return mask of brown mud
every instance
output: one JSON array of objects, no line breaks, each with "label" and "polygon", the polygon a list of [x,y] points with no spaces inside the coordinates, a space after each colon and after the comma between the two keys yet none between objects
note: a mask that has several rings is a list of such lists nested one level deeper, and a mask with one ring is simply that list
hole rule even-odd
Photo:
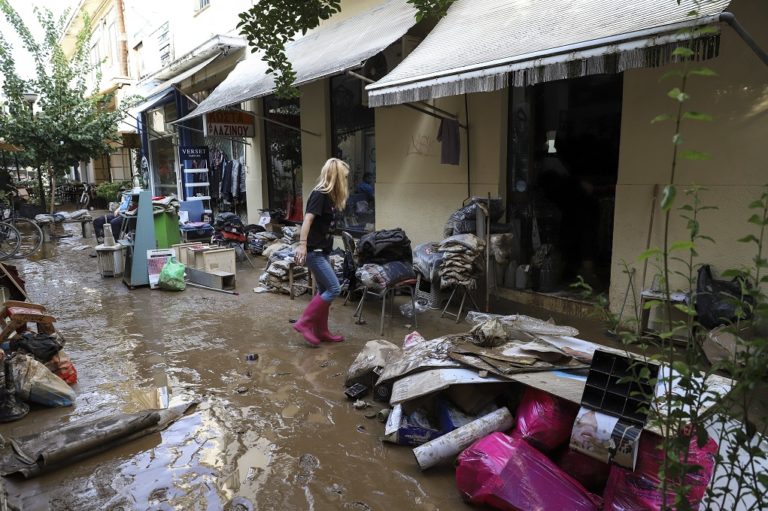
[{"label": "brown mud", "polygon": [[[15,261],[26,280],[30,300],[44,304],[55,316],[79,375],[76,406],[56,409],[35,408],[25,419],[0,426],[3,437],[51,430],[75,419],[199,400],[197,407],[163,432],[124,445],[68,467],[31,480],[9,478],[4,481],[11,506],[26,510],[250,510],[254,509],[435,510],[467,509],[455,487],[452,467],[439,467],[422,474],[409,448],[382,443],[383,423],[365,417],[382,406],[357,411],[342,393],[345,371],[365,342],[378,337],[378,303],[366,308],[367,326],[352,323],[353,306],[336,303],[331,310],[331,328],[348,336],[345,343],[309,347],[292,329],[289,320],[298,317],[308,300],[305,296],[292,301],[283,295],[253,293],[259,272],[246,264],[237,273],[238,297],[190,287],[180,294],[145,288],[130,290],[118,279],[102,279],[98,273],[96,259],[88,256],[94,242],[82,239],[74,227],[66,227],[72,236],[54,241],[32,259]],[[470,328],[432,312],[419,315],[419,332],[429,338]],[[387,320],[383,337],[400,345],[409,321],[398,313]],[[254,362],[245,361],[249,353],[258,355]]]}]

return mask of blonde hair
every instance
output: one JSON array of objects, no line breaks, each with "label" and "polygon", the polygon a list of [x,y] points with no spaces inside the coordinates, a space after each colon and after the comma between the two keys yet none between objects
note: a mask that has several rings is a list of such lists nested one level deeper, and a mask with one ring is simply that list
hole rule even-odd
[{"label": "blonde hair", "polygon": [[336,158],[329,158],[322,167],[318,183],[313,189],[329,195],[335,207],[340,210],[344,210],[349,193],[348,178],[350,170],[348,165],[343,161]]}]

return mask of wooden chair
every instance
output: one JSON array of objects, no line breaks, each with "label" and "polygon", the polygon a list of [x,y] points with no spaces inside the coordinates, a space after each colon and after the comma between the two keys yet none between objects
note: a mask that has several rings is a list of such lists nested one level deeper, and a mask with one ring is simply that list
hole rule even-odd
[{"label": "wooden chair", "polygon": [[36,324],[38,333],[52,334],[56,332],[53,324],[56,318],[47,314],[44,306],[32,303],[11,300],[6,302],[0,314],[0,319],[3,323],[3,329],[0,333],[0,342],[3,342],[9,338],[15,333],[21,331],[26,328],[27,324],[31,322]]}]

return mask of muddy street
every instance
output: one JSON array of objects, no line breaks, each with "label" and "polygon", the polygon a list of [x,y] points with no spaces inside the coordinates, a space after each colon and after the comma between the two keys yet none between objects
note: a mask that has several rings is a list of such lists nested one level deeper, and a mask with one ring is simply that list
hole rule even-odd
[{"label": "muddy street", "polygon": [[[365,341],[378,337],[375,303],[368,314],[369,325],[353,325],[352,306],[333,305],[330,326],[346,334],[347,342],[311,348],[292,330],[289,320],[298,316],[306,303],[306,296],[291,302],[287,296],[253,293],[259,272],[244,264],[237,273],[239,297],[192,288],[180,293],[127,288],[120,280],[100,278],[95,258],[89,257],[90,245],[72,229],[73,236],[49,245],[39,259],[15,262],[26,279],[30,300],[45,305],[55,316],[79,375],[76,406],[56,409],[34,408],[24,420],[0,426],[0,434],[8,436],[51,430],[77,418],[136,411],[193,401],[198,405],[163,432],[133,442],[68,467],[31,480],[5,479],[10,503],[24,510],[217,509],[398,509],[441,510],[466,508],[455,488],[451,467],[420,473],[410,449],[380,442],[384,424],[364,416],[379,408],[357,411],[343,394],[346,370]],[[420,315],[419,331],[427,338],[468,328],[436,315]],[[404,316],[388,319],[384,337],[399,344],[407,331]],[[255,362],[245,360],[248,353],[257,355]]]}]

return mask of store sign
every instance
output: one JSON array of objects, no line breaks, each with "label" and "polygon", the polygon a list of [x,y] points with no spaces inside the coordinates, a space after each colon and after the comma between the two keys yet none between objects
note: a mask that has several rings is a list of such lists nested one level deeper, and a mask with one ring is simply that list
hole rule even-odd
[{"label": "store sign", "polygon": [[180,146],[179,148],[180,160],[183,161],[201,160],[207,162],[209,156],[208,153],[208,147],[204,146]]},{"label": "store sign", "polygon": [[218,111],[205,114],[204,119],[204,134],[207,136],[216,136],[235,137],[242,138],[255,136],[255,132],[254,117],[247,112],[230,110],[228,111]]}]

